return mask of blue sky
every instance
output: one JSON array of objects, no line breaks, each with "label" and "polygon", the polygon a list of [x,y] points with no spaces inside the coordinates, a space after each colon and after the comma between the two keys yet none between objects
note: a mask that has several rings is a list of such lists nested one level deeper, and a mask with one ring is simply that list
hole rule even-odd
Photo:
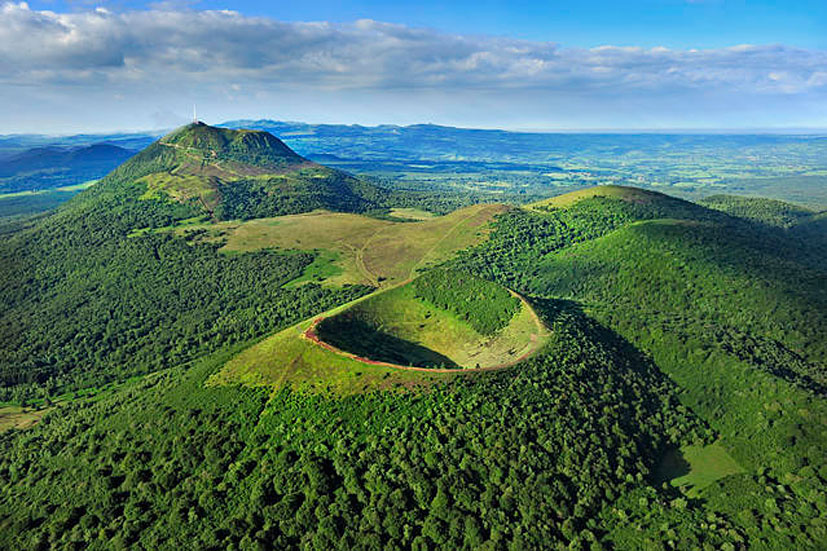
[{"label": "blue sky", "polygon": [[[533,40],[561,42],[568,45],[584,47],[606,45],[693,47],[698,48],[718,47],[744,43],[781,43],[806,47],[827,47],[827,0],[792,1],[660,0],[633,1],[613,0],[549,1],[503,0],[393,2],[376,0],[354,2],[328,1],[317,2],[240,2],[241,11],[291,20],[328,20],[345,21],[364,18],[435,28],[449,32],[494,34]],[[227,6],[219,1],[198,4],[218,9]]]},{"label": "blue sky", "polygon": [[[233,9],[248,15],[271,17],[287,21],[323,21],[346,22],[365,18],[466,34],[480,33],[543,41],[550,41],[585,47],[602,45],[655,46],[707,48],[746,43],[761,44],[777,43],[805,47],[827,47],[827,0],[586,0],[576,1],[498,0],[422,0],[415,2],[376,0],[345,1],[327,0],[303,2],[289,1],[225,1],[167,2],[167,4],[214,10]],[[159,2],[72,2],[38,1],[28,3],[34,8],[70,11],[94,5],[108,6],[114,9],[148,9]]]},{"label": "blue sky", "polygon": [[172,126],[185,120],[195,101],[209,123],[231,118],[268,118],[368,124],[432,122],[465,126],[538,129],[743,128],[827,127],[827,1],[670,0],[550,2],[481,0],[398,2],[361,1],[273,2],[52,2],[6,3],[0,0],[0,133],[40,130],[59,132]]}]

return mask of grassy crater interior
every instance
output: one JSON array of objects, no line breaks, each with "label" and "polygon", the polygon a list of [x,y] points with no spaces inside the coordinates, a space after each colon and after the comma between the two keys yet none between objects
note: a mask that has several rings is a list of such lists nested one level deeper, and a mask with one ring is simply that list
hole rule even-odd
[{"label": "grassy crater interior", "polygon": [[375,295],[319,322],[315,329],[318,340],[363,359],[405,366],[432,368],[490,368],[508,365],[529,354],[539,346],[544,330],[530,306],[518,297],[497,284],[458,272],[438,270],[426,274],[406,285]]}]

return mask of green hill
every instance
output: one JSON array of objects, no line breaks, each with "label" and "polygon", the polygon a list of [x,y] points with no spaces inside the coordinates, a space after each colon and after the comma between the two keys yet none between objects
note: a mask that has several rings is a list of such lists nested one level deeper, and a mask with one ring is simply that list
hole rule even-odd
[{"label": "green hill", "polygon": [[813,216],[815,212],[809,209],[778,200],[755,197],[744,197],[729,195],[714,195],[704,199],[699,203],[711,208],[725,212],[734,216],[776,227],[789,228]]},{"label": "green hill", "polygon": [[268,132],[249,130],[233,130],[209,126],[201,122],[191,124],[175,131],[160,140],[161,144],[173,147],[186,153],[201,154],[206,162],[225,161],[240,163],[262,168],[283,168],[309,162],[294,152],[280,140]]},{"label": "green hill", "polygon": [[358,213],[373,204],[357,193],[378,191],[348,175],[304,160],[273,136],[265,132],[218,129],[198,123],[189,125],[155,142],[88,189],[30,227],[13,234],[0,245],[2,300],[0,359],[0,400],[98,384],[176,364],[221,346],[270,331],[289,320],[297,321],[331,299],[352,298],[369,290],[364,286],[287,288],[282,285],[302,276],[318,255],[311,251],[262,251],[230,256],[217,253],[218,243],[196,243],[176,235],[144,231],[155,228],[175,228],[185,220],[205,222],[220,217],[246,218],[325,209]]},{"label": "green hill", "polygon": [[[369,197],[377,194],[370,185],[342,172],[313,163],[296,154],[277,138],[266,132],[217,128],[200,123],[194,123],[175,131],[154,143],[119,167],[75,203],[95,207],[101,201],[116,202],[121,209],[132,207],[132,211],[165,210],[168,214],[168,222],[203,215],[222,220],[256,218],[306,212],[321,208],[344,212],[362,212],[378,206]],[[152,216],[144,218],[147,227],[155,227],[159,222]],[[151,204],[135,205],[135,200]]]},{"label": "green hill", "polygon": [[[489,241],[465,254],[458,264],[482,276],[504,283],[524,294],[568,299],[648,355],[681,387],[681,401],[707,421],[721,438],[721,445],[748,473],[730,476],[702,490],[702,495],[732,519],[744,503],[771,499],[778,507],[738,521],[757,549],[784,549],[786,535],[797,532],[796,523],[812,523],[811,513],[824,496],[824,475],[813,471],[827,452],[827,408],[824,401],[827,379],[827,350],[823,336],[827,333],[827,272],[822,259],[812,257],[814,236],[799,235],[753,222],[651,194],[648,206],[631,206],[625,197],[611,198],[595,192],[563,209],[511,213],[500,218]],[[767,479],[793,487],[783,506],[771,490],[761,490]],[[811,548],[824,537],[824,525],[816,523],[819,536],[798,534],[800,547]],[[780,510],[790,519],[775,531],[762,528],[762,519],[775,519]],[[616,535],[628,549],[644,543],[619,526]],[[735,497],[746,490],[750,500]],[[687,455],[696,454],[696,448],[686,448]],[[699,480],[711,473],[694,473]]]},{"label": "green hill", "polygon": [[534,210],[546,210],[554,208],[563,208],[571,206],[581,201],[597,197],[609,198],[621,200],[631,203],[646,204],[673,200],[671,197],[652,191],[631,187],[615,185],[602,185],[586,188],[529,204],[527,208]]},{"label": "green hill", "polygon": [[[277,176],[303,177],[304,164],[256,157],[261,141],[199,127],[183,131],[180,148],[159,142],[56,213],[0,242],[0,370],[3,399],[51,408],[44,413],[9,406],[6,425],[33,426],[0,434],[0,546],[11,549],[479,549],[509,551],[521,549],[819,551],[827,539],[827,404],[827,268],[819,255],[821,215],[812,215],[785,227],[647,191],[604,186],[525,208],[474,209],[414,223],[326,213],[221,224],[213,220],[237,203],[246,213],[270,202],[244,193],[229,202],[228,187],[255,181],[275,197]],[[356,271],[376,286],[334,285],[334,269]],[[542,336],[530,312],[506,288],[525,298],[548,331]],[[405,363],[451,367],[445,371],[400,369]],[[519,347],[536,344],[526,358]]]}]

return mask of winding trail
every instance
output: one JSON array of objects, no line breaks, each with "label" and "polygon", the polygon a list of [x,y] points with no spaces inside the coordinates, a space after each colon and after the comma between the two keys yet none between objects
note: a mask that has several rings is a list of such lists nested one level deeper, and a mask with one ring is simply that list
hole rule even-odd
[{"label": "winding trail", "polygon": [[[374,286],[381,287],[379,279],[382,275],[389,280],[399,277],[404,277],[402,274],[377,274],[372,271],[365,259],[366,253],[373,242],[379,238],[385,233],[397,229],[394,225],[379,228],[357,249],[353,247],[356,252],[355,260],[357,267],[365,278]],[[408,279],[415,277],[417,270],[422,267],[433,253],[460,228],[480,216],[480,214],[491,207],[486,207],[482,210],[475,210],[470,212],[451,226],[429,247],[421,253],[407,274]],[[427,223],[432,223],[437,219],[430,219],[414,223],[412,224]]]},{"label": "winding trail", "polygon": [[[218,161],[210,162],[203,157],[203,152],[192,148],[188,148],[161,140],[157,143],[161,145],[175,149],[181,152],[193,161],[213,167],[220,171],[229,173],[238,178],[243,178],[244,176],[231,169],[221,165]],[[215,157],[215,152],[210,149],[210,153]],[[199,159],[198,153],[202,154]]]},{"label": "winding trail", "polygon": [[437,248],[440,245],[458,228],[466,223],[479,213],[473,212],[466,217],[459,221],[454,225],[431,247],[421,256],[418,262],[414,265],[409,274],[409,277],[413,278],[416,271]]}]

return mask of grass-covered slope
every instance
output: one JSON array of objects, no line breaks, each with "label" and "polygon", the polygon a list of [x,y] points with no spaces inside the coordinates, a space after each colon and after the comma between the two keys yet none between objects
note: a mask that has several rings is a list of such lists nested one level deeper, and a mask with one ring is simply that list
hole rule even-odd
[{"label": "grass-covered slope", "polygon": [[311,269],[316,275],[313,279],[328,285],[361,284],[384,287],[400,283],[414,276],[419,271],[448,260],[458,251],[486,240],[494,218],[510,209],[504,204],[491,204],[466,207],[442,216],[432,216],[424,220],[409,222],[376,218],[359,214],[322,211],[277,217],[216,223],[181,224],[173,229],[178,235],[187,236],[195,241],[222,244],[220,251],[230,254],[258,251],[274,248],[322,252]]},{"label": "grass-covered slope", "polygon": [[493,335],[508,325],[521,307],[520,300],[495,283],[457,271],[447,270],[433,270],[418,278],[412,283],[417,297],[455,315],[482,335]]},{"label": "grass-covered slope", "polygon": [[[407,366],[457,368],[491,368],[510,365],[540,348],[547,333],[529,305],[496,284],[465,274],[435,270],[418,278],[411,283],[368,298],[337,314],[327,317],[314,327],[320,340],[346,352],[371,360]],[[477,317],[476,313],[484,310],[486,315]]]},{"label": "grass-covered slope", "polygon": [[601,185],[567,193],[527,205],[527,209],[545,211],[556,208],[565,208],[576,204],[581,201],[597,197],[621,200],[626,202],[646,205],[673,201],[673,199],[657,192],[631,187],[615,185]]},{"label": "grass-covered slope", "polygon": [[307,333],[313,322],[312,318],[278,332],[239,352],[227,361],[209,380],[208,384],[218,386],[231,386],[242,385],[255,388],[262,387],[279,390],[288,389],[306,394],[322,394],[340,397],[377,391],[385,392],[429,386],[436,382],[452,378],[452,373],[424,373],[397,369],[389,366],[367,364],[348,355],[332,351],[307,338]]},{"label": "grass-covered slope", "polygon": [[[407,371],[398,367],[462,369],[495,369],[509,367],[542,349],[548,338],[548,332],[531,307],[495,284],[489,284],[505,293],[500,310],[511,313],[507,323],[492,333],[482,334],[467,321],[464,314],[441,308],[419,295],[415,282],[376,293],[332,310],[277,333],[235,356],[211,381],[215,384],[238,384],[328,392],[341,395],[380,389],[391,389],[397,386],[426,385],[450,375],[433,371]],[[461,293],[482,287],[481,283],[457,289]],[[465,274],[466,282],[476,279]]]}]

